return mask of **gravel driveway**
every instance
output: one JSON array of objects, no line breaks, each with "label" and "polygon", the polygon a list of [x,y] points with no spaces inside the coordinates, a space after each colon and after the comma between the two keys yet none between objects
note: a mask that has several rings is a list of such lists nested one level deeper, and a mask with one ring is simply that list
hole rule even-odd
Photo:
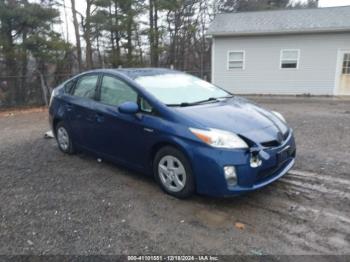
[{"label": "gravel driveway", "polygon": [[183,202],[162,193],[152,179],[109,163],[99,163],[92,157],[85,155],[66,156],[59,151],[54,140],[43,139],[43,135],[48,129],[47,115],[46,111],[28,112],[0,113],[0,254],[198,254],[350,254],[350,100],[326,98],[305,98],[251,97],[256,101],[268,108],[277,110],[284,114],[295,131],[298,149],[297,163],[293,171],[275,183],[259,191],[238,198],[220,199],[197,196]]}]

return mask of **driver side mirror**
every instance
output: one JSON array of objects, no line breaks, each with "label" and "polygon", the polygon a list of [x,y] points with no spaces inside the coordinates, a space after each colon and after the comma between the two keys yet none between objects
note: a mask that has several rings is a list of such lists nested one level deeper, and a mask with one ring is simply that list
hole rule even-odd
[{"label": "driver side mirror", "polygon": [[133,115],[139,112],[139,107],[137,103],[133,102],[123,102],[118,108],[119,112],[121,113]]}]

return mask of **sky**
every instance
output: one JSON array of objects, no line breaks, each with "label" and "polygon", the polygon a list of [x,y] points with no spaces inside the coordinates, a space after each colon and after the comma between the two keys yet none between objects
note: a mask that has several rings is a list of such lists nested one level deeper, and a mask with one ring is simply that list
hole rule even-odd
[{"label": "sky", "polygon": [[[66,19],[65,18],[65,12],[63,12],[64,8],[62,6],[61,15],[62,24],[60,29],[60,31],[67,39],[67,28],[68,30],[68,40],[71,42],[75,42],[75,38],[74,31],[72,23],[72,15],[70,7],[70,0],[65,0],[66,6],[66,12],[68,23],[68,28],[65,23]],[[350,0],[319,0],[319,5],[320,7],[324,7],[343,6],[350,5]],[[85,0],[76,0],[76,5],[78,10],[82,13],[84,13],[85,5]],[[306,2],[308,0],[301,0]],[[300,0],[294,0],[297,2]]]},{"label": "sky", "polygon": [[350,0],[321,0],[319,1],[320,7],[326,7],[339,6],[343,6],[350,5]]}]

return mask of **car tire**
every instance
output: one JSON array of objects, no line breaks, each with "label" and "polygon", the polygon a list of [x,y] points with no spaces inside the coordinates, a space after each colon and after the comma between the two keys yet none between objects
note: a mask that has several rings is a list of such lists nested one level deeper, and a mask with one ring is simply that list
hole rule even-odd
[{"label": "car tire", "polygon": [[191,166],[186,156],[180,151],[173,147],[167,146],[160,149],[155,156],[153,164],[153,169],[155,178],[158,183],[163,190],[167,193],[177,198],[183,199],[189,197],[193,195],[195,191],[195,181],[194,176],[192,172]]},{"label": "car tire", "polygon": [[70,133],[69,133],[68,129],[65,125],[64,122],[59,122],[56,126],[55,131],[55,135],[57,143],[59,148],[63,153],[70,154],[74,154],[75,152],[73,144]]}]

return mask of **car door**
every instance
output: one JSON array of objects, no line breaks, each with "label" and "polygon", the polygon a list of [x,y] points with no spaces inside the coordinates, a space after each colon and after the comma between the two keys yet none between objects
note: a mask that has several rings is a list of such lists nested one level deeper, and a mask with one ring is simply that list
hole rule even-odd
[{"label": "car door", "polygon": [[94,126],[96,123],[96,114],[95,112],[97,92],[97,85],[99,81],[99,74],[95,73],[84,75],[78,78],[74,87],[71,91],[71,95],[66,100],[66,109],[68,112],[69,123],[71,130],[73,134],[73,141],[85,149],[94,150],[93,145],[94,136],[93,134]]},{"label": "car door", "polygon": [[[99,151],[107,156],[120,162],[125,162],[137,168],[142,168],[148,160],[147,152],[158,134],[154,128],[157,124],[158,118],[151,113],[151,108],[147,103],[147,109],[145,105],[147,101],[143,100],[135,90],[129,84],[114,76],[110,75],[104,75],[101,80],[98,112],[100,117],[95,134],[98,142]],[[125,102],[133,102],[137,103],[142,101],[146,110],[137,115],[122,114],[118,111],[118,107]]]}]

